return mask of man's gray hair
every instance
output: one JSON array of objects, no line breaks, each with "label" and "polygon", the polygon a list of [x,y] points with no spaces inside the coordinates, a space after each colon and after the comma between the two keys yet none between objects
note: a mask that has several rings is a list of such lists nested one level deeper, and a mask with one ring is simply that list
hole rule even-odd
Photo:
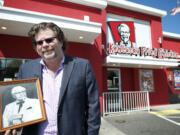
[{"label": "man's gray hair", "polygon": [[16,86],[12,88],[11,93],[13,95],[16,93],[27,91],[25,90],[27,89],[21,86]]}]

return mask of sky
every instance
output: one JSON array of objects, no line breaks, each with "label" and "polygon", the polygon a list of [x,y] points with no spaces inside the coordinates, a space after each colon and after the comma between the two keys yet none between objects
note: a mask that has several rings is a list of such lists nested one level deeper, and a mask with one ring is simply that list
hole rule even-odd
[{"label": "sky", "polygon": [[140,4],[154,8],[162,10],[167,12],[167,15],[162,18],[162,24],[163,32],[168,32],[176,34],[180,34],[180,13],[179,13],[175,15],[170,15],[170,11],[174,8],[176,7],[177,0],[126,0],[129,1],[133,2],[139,4]]}]

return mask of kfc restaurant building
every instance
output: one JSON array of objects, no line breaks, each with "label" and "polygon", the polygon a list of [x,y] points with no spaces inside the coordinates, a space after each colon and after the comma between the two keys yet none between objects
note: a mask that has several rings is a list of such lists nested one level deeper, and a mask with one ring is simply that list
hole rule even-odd
[{"label": "kfc restaurant building", "polygon": [[[0,81],[15,79],[17,75],[19,65],[31,59],[37,58],[38,56],[32,48],[31,42],[27,36],[28,31],[32,25],[41,22],[53,22],[60,26],[64,32],[69,44],[69,46],[66,52],[69,55],[85,58],[89,60],[93,68],[98,83],[101,106],[101,111],[103,111],[103,92],[131,92],[148,91],[149,95],[150,105],[161,105],[171,103],[171,99],[178,99],[178,95],[180,94],[180,71],[179,64],[180,42],[180,35],[166,32],[163,32],[161,19],[168,14],[164,11],[130,2],[126,0],[98,0],[94,1],[90,0],[50,0],[40,1],[24,0],[23,3],[18,0],[0,0],[1,5],[0,8],[0,44]],[[175,101],[180,102],[180,99]]]}]

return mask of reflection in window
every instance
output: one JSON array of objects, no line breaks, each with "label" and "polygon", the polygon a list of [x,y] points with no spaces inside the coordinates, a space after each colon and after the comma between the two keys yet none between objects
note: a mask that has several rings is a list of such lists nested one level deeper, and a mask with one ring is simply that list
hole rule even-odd
[{"label": "reflection in window", "polygon": [[22,59],[6,58],[0,58],[0,81],[2,81],[13,80],[17,78],[17,75],[19,67],[22,63],[26,63],[25,62],[30,60],[28,59]]},{"label": "reflection in window", "polygon": [[108,76],[107,80],[108,90],[114,90],[119,91],[119,70],[108,69],[108,73],[107,73],[108,75],[107,78]]}]

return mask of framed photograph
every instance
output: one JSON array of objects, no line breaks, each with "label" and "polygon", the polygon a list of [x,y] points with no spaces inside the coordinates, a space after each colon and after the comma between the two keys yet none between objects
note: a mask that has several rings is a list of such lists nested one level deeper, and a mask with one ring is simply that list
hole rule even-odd
[{"label": "framed photograph", "polygon": [[0,82],[0,128],[0,132],[2,132],[9,129],[19,128],[28,125],[40,122],[46,120],[45,112],[43,102],[42,94],[41,89],[40,82],[38,78],[32,78],[34,79],[30,79],[16,80]]},{"label": "framed photograph", "polygon": [[153,71],[151,70],[144,70],[146,69],[142,70],[143,69],[139,70],[139,77],[140,89],[141,91],[145,91],[154,92],[154,84],[153,75]]}]

